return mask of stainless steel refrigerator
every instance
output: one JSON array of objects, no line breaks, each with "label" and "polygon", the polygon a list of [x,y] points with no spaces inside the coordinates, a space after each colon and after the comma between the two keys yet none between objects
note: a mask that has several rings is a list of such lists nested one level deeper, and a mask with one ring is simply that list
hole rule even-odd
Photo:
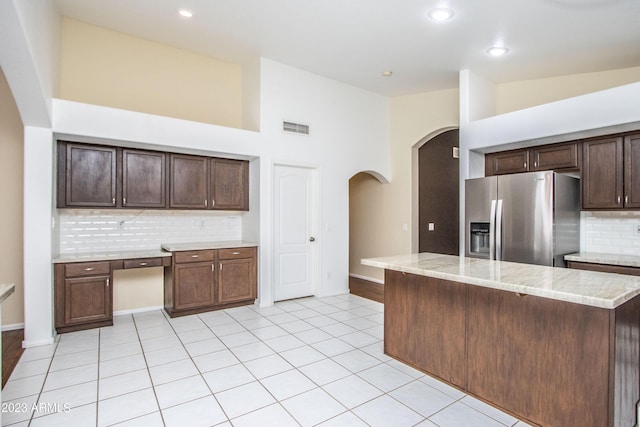
[{"label": "stainless steel refrigerator", "polygon": [[548,171],[495,176],[465,180],[465,218],[466,230],[465,255],[471,257],[562,267],[566,266],[563,258],[566,254],[579,251],[580,227],[580,184],[578,178]]}]

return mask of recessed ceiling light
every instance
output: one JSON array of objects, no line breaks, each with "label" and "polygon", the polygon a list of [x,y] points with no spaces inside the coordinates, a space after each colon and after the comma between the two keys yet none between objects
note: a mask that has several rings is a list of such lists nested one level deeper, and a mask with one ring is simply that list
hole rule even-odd
[{"label": "recessed ceiling light", "polygon": [[499,46],[495,46],[488,49],[487,52],[489,55],[499,57],[497,56],[502,56],[508,53],[509,49],[505,47]]},{"label": "recessed ceiling light", "polygon": [[389,77],[393,75],[392,71],[387,71],[389,70],[382,72],[382,76],[387,77]]},{"label": "recessed ceiling light", "polygon": [[429,10],[428,16],[435,21],[440,21],[438,22],[445,21],[451,19],[454,15],[454,14],[453,10],[445,8],[437,8],[430,11]]},{"label": "recessed ceiling light", "polygon": [[193,17],[193,13],[189,10],[185,9],[179,9],[178,11],[179,15],[185,18],[189,18]]}]

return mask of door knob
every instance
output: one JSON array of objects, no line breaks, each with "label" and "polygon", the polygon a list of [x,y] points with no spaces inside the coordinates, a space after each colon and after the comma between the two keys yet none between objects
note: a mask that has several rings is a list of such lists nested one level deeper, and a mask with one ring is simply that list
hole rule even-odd
[{"label": "door knob", "polygon": [[314,238],[313,236],[309,238],[310,243],[311,242],[314,242],[315,240],[315,236]]}]

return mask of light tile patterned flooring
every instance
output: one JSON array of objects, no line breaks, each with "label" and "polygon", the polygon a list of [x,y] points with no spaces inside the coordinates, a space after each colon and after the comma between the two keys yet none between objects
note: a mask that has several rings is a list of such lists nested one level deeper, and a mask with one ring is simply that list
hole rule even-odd
[{"label": "light tile patterned flooring", "polygon": [[383,305],[354,295],[344,295],[328,298],[308,298],[278,303],[268,308],[248,306],[171,319],[162,310],[115,317],[114,326],[58,336],[55,345],[27,349],[2,392],[2,425],[31,426],[214,426],[405,426],[482,427],[527,426],[522,422],[409,367],[383,354]]}]

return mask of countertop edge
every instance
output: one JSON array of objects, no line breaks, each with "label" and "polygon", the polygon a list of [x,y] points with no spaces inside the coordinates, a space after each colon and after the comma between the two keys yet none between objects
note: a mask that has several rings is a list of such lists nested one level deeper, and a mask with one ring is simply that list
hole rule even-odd
[{"label": "countertop edge", "polygon": [[[447,280],[477,286],[534,296],[606,309],[614,309],[639,295],[640,295],[640,288],[629,290],[616,297],[606,299],[558,290],[553,290],[538,288],[520,284],[485,279],[481,278],[458,275],[450,273],[438,271],[433,269],[399,264],[376,259],[362,259],[361,263],[368,266],[393,270],[395,271]],[[586,274],[607,275],[610,273],[592,272],[588,272],[577,270],[569,270],[572,271],[580,271],[580,274]]]},{"label": "countertop edge", "polygon": [[241,241],[230,241],[208,242],[177,243],[164,244],[160,245],[162,249],[170,253],[173,252],[200,250],[207,250],[224,249],[248,247],[259,247],[258,243],[249,241],[239,240]]},{"label": "countertop edge", "polygon": [[589,252],[581,252],[579,253],[566,254],[564,258],[566,261],[570,261],[594,264],[611,265],[640,268],[640,256],[610,254]]}]

